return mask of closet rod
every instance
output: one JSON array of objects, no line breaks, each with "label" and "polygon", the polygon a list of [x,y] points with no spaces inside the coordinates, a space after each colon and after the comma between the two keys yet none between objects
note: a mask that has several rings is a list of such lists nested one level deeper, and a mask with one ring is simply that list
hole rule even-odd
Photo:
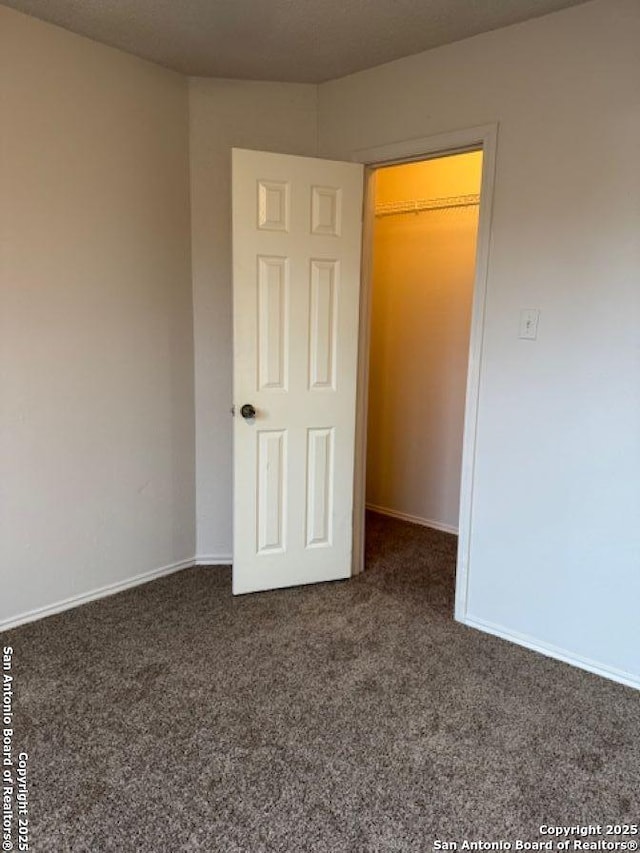
[{"label": "closet rod", "polygon": [[423,211],[439,210],[452,208],[478,206],[480,199],[479,194],[469,194],[467,195],[457,196],[445,198],[421,199],[408,201],[380,203],[375,206],[375,214],[377,217],[409,213],[417,213]]}]

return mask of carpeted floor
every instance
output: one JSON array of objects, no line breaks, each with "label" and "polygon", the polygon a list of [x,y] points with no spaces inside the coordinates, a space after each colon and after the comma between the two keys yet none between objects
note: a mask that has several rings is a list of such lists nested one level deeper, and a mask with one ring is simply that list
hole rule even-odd
[{"label": "carpeted floor", "polygon": [[345,851],[431,851],[435,840],[536,840],[540,824],[637,822],[640,817],[640,694],[462,626],[452,621],[455,538],[374,515],[368,520],[368,571],[356,580],[232,599],[229,569],[193,569],[2,635],[14,648],[16,747],[29,750],[31,849],[45,853],[162,853],[166,851],[334,853]]}]

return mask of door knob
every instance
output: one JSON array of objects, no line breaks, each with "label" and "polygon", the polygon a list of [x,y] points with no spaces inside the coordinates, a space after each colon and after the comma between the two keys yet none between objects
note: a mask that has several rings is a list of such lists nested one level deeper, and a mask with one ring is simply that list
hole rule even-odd
[{"label": "door knob", "polygon": [[247,420],[255,418],[256,414],[256,408],[251,404],[244,404],[241,408],[240,412],[242,417]]}]

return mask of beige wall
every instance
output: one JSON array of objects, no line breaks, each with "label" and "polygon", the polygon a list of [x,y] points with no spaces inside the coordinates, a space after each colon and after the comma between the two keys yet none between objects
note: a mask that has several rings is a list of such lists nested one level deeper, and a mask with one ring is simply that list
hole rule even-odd
[{"label": "beige wall", "polygon": [[[458,527],[463,424],[478,215],[478,207],[464,207],[376,217],[374,226],[367,469],[367,505],[405,515],[454,532]],[[479,194],[483,154],[477,152],[382,169],[376,173],[376,204],[384,204]]]},{"label": "beige wall", "polygon": [[306,155],[315,155],[317,139],[316,106],[316,86],[218,80],[192,79],[190,83],[192,224],[197,448],[197,553],[202,560],[230,560],[232,545],[232,425],[230,411],[232,400],[231,147],[240,147]]},{"label": "beige wall", "polygon": [[[320,86],[319,100],[320,155],[349,157],[359,149],[495,122],[499,123],[497,159],[480,389],[471,540],[468,619],[493,630],[640,685],[637,603],[640,599],[640,411],[638,341],[640,322],[640,171],[636,165],[640,135],[640,4],[635,0],[597,0],[561,12],[453,44]],[[520,309],[541,309],[538,339],[534,342],[517,339]]]},{"label": "beige wall", "polygon": [[183,77],[0,6],[0,90],[2,129],[0,136],[0,401],[2,425],[0,448],[0,568],[1,588],[0,621],[193,557],[195,544],[192,307],[191,303],[187,84]]}]

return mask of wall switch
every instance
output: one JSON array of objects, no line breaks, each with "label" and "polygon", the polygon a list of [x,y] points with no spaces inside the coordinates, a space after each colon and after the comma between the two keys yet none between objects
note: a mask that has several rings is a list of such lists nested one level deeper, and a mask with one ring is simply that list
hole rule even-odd
[{"label": "wall switch", "polygon": [[535,340],[537,337],[538,323],[540,311],[537,309],[524,309],[520,312],[519,337],[521,339]]}]

